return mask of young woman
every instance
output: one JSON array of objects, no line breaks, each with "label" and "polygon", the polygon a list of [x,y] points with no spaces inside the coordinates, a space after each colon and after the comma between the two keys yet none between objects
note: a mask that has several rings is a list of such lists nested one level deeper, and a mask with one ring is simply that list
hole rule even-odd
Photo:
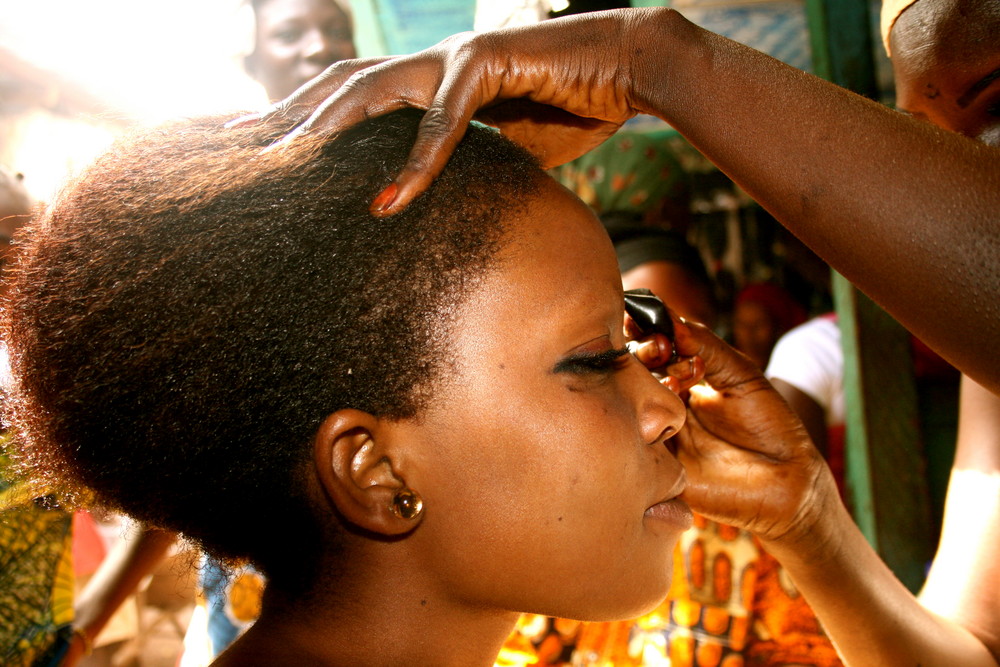
[{"label": "young woman", "polygon": [[[404,111],[352,128],[330,143],[300,142],[292,151],[258,153],[290,128],[281,123],[231,132],[216,119],[185,123],[124,141],[81,176],[25,236],[3,322],[12,365],[11,420],[19,435],[22,465],[44,481],[190,538],[232,563],[252,562],[268,579],[260,620],[218,660],[219,664],[490,664],[521,611],[596,620],[633,617],[661,602],[669,585],[672,548],[692,519],[684,502],[685,474],[668,446],[686,420],[677,377],[662,385],[625,347],[621,283],[613,249],[600,223],[585,206],[544,174],[529,156],[488,129],[472,129],[432,188],[403,214],[386,220],[369,215],[368,204],[404,163],[421,115]],[[677,363],[692,383],[701,362]]]}]

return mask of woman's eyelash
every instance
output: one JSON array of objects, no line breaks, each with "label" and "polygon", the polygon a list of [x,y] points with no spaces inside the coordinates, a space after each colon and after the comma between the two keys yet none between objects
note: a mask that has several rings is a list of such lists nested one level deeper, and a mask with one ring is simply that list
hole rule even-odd
[{"label": "woman's eyelash", "polygon": [[624,347],[619,349],[614,349],[599,353],[575,355],[562,360],[556,366],[554,370],[557,373],[572,373],[579,374],[608,373],[618,369],[623,358],[629,354],[629,350]]}]

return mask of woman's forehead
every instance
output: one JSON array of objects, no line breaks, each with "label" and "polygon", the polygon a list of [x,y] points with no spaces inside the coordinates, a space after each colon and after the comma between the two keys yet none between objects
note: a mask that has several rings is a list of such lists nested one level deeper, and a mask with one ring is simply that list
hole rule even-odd
[{"label": "woman's forehead", "polygon": [[527,262],[550,263],[572,262],[586,258],[580,256],[580,252],[586,249],[592,252],[598,249],[617,263],[610,238],[594,212],[574,194],[550,177],[545,176],[536,195],[508,221],[512,242],[512,249],[516,255],[518,248],[532,255],[522,259]]},{"label": "woman's forehead", "polygon": [[603,227],[591,210],[570,192],[549,178],[533,198],[508,221],[509,239],[494,277],[488,279],[487,291],[499,294],[507,290],[511,308],[517,309],[532,304],[537,307],[549,302],[556,304],[564,295],[566,299],[606,299],[609,290],[621,289],[620,275],[613,247]]}]

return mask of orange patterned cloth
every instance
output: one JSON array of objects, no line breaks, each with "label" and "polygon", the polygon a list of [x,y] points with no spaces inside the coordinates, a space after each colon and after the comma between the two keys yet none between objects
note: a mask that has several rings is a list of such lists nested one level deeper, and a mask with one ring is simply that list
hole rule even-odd
[{"label": "orange patterned cloth", "polygon": [[497,661],[497,666],[530,665],[553,665],[633,667],[738,667],[783,666],[836,667],[842,664],[813,613],[777,561],[763,550],[757,540],[749,533],[695,516],[695,527],[683,535],[674,556],[674,578],[667,600],[651,613],[632,621],[588,624],[534,616],[524,616]]}]

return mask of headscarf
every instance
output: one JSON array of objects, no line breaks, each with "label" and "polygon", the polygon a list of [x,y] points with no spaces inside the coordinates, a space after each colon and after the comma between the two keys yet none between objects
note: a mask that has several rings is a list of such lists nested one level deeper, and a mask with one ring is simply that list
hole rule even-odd
[{"label": "headscarf", "polygon": [[687,186],[686,173],[665,139],[654,138],[638,132],[623,131],[618,133],[590,152],[552,172],[553,176],[599,213],[613,211],[644,212],[653,208],[667,199],[676,198],[684,192]]},{"label": "headscarf", "polygon": [[705,266],[698,252],[678,232],[667,229],[638,224],[634,219],[630,220],[619,213],[611,213],[600,216],[615,248],[621,273],[625,273],[635,267],[652,261],[666,261],[679,265],[691,275],[706,285],[710,284]]},{"label": "headscarf", "polygon": [[891,57],[890,40],[890,33],[893,26],[901,13],[918,0],[883,0],[881,12],[881,34],[887,55]]}]

